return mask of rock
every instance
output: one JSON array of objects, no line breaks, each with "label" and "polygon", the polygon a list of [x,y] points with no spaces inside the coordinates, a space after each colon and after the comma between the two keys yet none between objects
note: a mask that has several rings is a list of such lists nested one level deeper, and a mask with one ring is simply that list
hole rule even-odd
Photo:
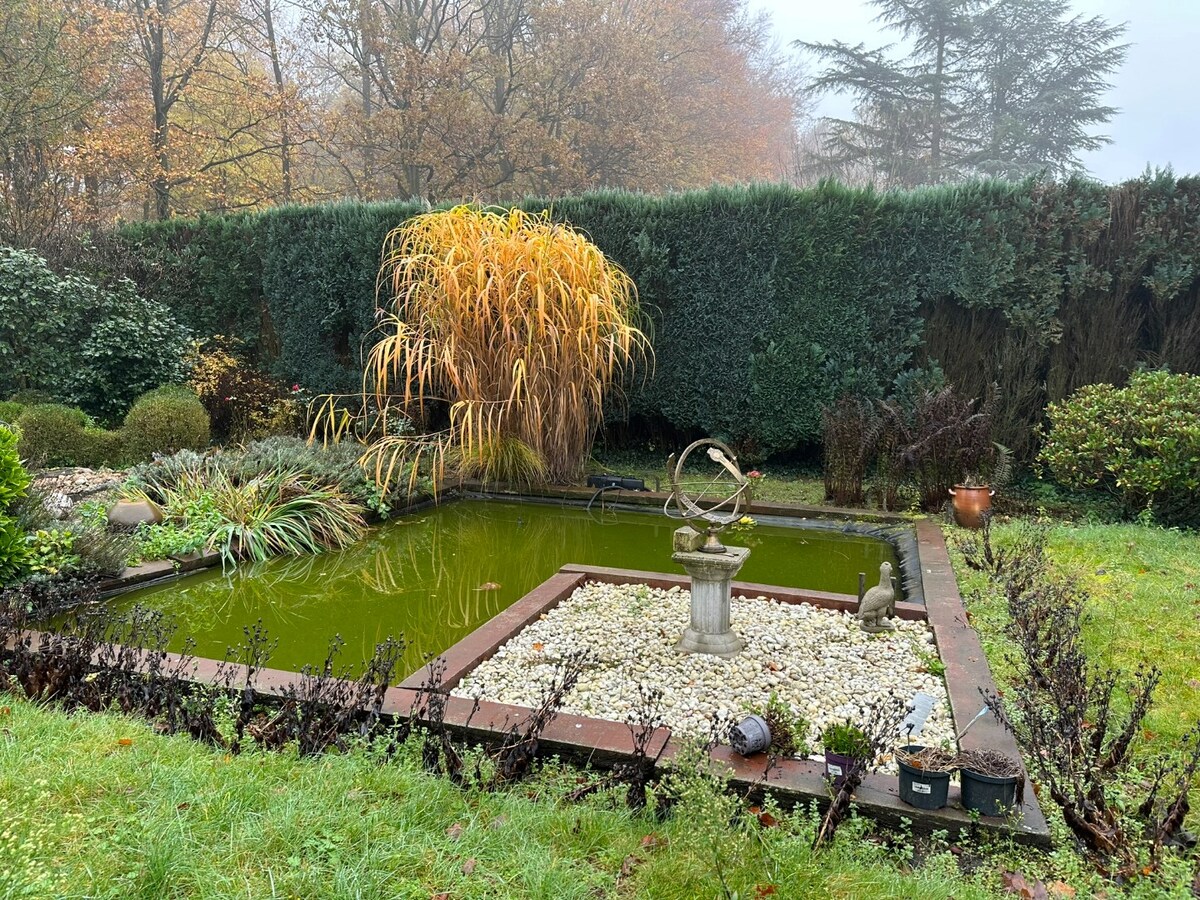
[{"label": "rock", "polygon": [[163,520],[163,515],[161,509],[151,501],[135,501],[119,500],[108,509],[107,514],[109,524],[115,527],[131,530],[140,524],[160,524]]}]

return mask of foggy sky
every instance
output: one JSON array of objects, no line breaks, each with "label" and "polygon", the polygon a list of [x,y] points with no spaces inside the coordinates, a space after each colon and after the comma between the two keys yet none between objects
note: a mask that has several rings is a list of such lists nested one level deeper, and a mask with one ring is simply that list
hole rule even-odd
[{"label": "foggy sky", "polygon": [[[1171,164],[1177,174],[1200,174],[1200,77],[1200,0],[1073,0],[1074,12],[1102,16],[1113,23],[1128,22],[1125,41],[1131,44],[1126,61],[1113,78],[1114,87],[1105,101],[1121,111],[1101,130],[1112,138],[1114,143],[1081,157],[1091,175],[1111,183],[1140,175],[1148,164],[1161,167]],[[838,40],[875,47],[898,40],[893,32],[882,32],[872,20],[877,11],[864,0],[750,0],[751,6],[770,12],[781,44],[799,39],[820,42]],[[817,112],[848,117],[852,107],[846,95],[824,97]]]}]

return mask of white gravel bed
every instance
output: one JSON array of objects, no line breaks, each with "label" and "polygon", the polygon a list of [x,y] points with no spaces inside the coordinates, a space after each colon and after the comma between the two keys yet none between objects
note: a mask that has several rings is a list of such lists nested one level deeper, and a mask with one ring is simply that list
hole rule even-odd
[{"label": "white gravel bed", "polygon": [[672,647],[689,621],[689,591],[674,587],[666,591],[641,585],[586,584],[503,645],[494,657],[480,665],[453,690],[453,695],[525,706],[535,706],[559,659],[575,649],[589,653],[588,667],[564,702],[562,712],[622,722],[635,710],[639,683],[663,689],[662,720],[678,735],[710,735],[714,720],[736,717],[765,704],[773,691],[809,721],[809,747],[818,752],[817,737],[830,722],[861,721],[870,705],[892,693],[906,700],[920,690],[937,698],[920,738],[922,744],[953,744],[954,730],[943,679],[925,670],[929,658],[937,656],[932,632],[926,623],[893,619],[897,631],[872,635],[863,632],[852,615],[805,604],[786,604],[764,598],[732,600],[732,626],[747,646],[735,659],[677,652]]}]

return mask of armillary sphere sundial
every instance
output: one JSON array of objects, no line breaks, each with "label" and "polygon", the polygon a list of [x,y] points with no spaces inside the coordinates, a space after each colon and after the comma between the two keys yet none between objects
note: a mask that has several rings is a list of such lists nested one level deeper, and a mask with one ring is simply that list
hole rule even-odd
[{"label": "armillary sphere sundial", "polygon": [[[737,459],[728,446],[716,439],[706,438],[695,441],[687,447],[678,458],[673,454],[668,458],[667,467],[671,494],[664,506],[664,512],[668,517],[682,519],[695,531],[706,536],[704,543],[697,549],[702,553],[725,553],[725,548],[719,539],[720,532],[741,518],[746,505],[750,483],[737,466]],[[717,465],[714,477],[685,482],[684,468],[690,456],[703,448],[705,456]],[[678,513],[671,512],[672,501]]]},{"label": "armillary sphere sundial", "polygon": [[[736,457],[727,445],[716,439],[708,438],[692,442],[678,458],[673,453],[667,464],[671,493],[664,506],[664,512],[669,518],[686,521],[687,525],[675,531],[673,560],[681,565],[691,577],[690,623],[675,646],[681,652],[710,654],[725,657],[734,656],[744,648],[744,642],[730,627],[731,581],[750,554],[749,548],[724,546],[719,539],[720,532],[740,519],[749,501],[749,481],[738,468]],[[715,465],[715,475],[685,482],[684,469],[689,457],[700,451]]]}]

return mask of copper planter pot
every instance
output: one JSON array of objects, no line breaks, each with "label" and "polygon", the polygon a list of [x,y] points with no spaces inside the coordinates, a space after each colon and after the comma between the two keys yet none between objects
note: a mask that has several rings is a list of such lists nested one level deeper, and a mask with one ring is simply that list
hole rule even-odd
[{"label": "copper planter pot", "polygon": [[962,527],[972,529],[978,529],[982,527],[983,516],[991,507],[991,499],[994,495],[995,491],[988,486],[966,486],[960,484],[949,490],[953,503],[955,522]]}]

